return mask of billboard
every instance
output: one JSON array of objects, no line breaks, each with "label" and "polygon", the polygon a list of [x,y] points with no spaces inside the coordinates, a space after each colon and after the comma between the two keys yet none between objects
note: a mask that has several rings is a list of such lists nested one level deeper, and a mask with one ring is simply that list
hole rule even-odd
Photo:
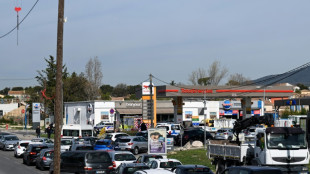
[{"label": "billboard", "polygon": [[40,111],[41,107],[40,103],[33,103],[32,106],[32,121],[33,123],[38,122],[40,122]]},{"label": "billboard", "polygon": [[[143,82],[142,85],[142,95],[150,95],[150,82]],[[154,85],[152,82],[152,87],[153,85],[152,89],[153,95],[154,93]]]},{"label": "billboard", "polygon": [[167,150],[166,135],[167,134],[166,129],[148,129],[148,154],[167,154]]}]

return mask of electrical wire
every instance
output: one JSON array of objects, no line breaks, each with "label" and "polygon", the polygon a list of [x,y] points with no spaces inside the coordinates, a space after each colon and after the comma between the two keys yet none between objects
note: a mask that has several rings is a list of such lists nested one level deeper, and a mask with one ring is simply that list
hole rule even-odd
[{"label": "electrical wire", "polygon": [[37,0],[30,10],[29,11],[21,21],[11,30],[5,34],[1,36],[0,35],[0,39],[8,35],[14,31],[27,17],[31,12],[39,1],[40,0]]}]

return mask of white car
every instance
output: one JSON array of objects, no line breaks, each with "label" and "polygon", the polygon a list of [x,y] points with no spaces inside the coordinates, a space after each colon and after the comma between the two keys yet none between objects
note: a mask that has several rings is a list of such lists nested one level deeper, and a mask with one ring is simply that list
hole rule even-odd
[{"label": "white car", "polygon": [[116,139],[123,136],[130,136],[126,133],[122,133],[120,132],[118,133],[107,133],[106,137],[105,138],[105,139],[109,139],[113,141],[114,143]]},{"label": "white car", "polygon": [[155,169],[148,169],[144,170],[140,170],[135,172],[134,174],[173,174],[173,172],[167,170]]},{"label": "white car", "polygon": [[113,132],[114,130],[114,124],[109,122],[105,122],[101,121],[101,122],[97,124],[94,128],[94,130],[98,135],[103,127],[104,129],[105,127],[105,131],[108,132]]},{"label": "white car", "polygon": [[14,155],[17,159],[17,157],[21,157],[25,151],[31,141],[29,140],[22,140],[18,142],[15,147],[14,151]]},{"label": "white car", "polygon": [[113,166],[114,170],[115,169],[122,163],[132,163],[136,161],[136,157],[131,152],[127,151],[112,151],[108,152],[112,160]]},{"label": "white car", "polygon": [[171,159],[165,158],[167,159],[156,159],[149,162],[146,164],[152,169],[163,169],[170,170],[175,167],[179,165],[183,165],[182,164],[179,160],[175,159]]},{"label": "white car", "polygon": [[69,151],[73,143],[73,139],[69,139],[65,138],[63,139],[61,139],[61,152]]},{"label": "white car", "polygon": [[51,140],[47,138],[35,138],[31,140],[30,144],[44,144],[48,146],[49,147],[54,147],[54,142]]},{"label": "white car", "polygon": [[158,123],[156,127],[157,128],[161,128],[166,129],[167,133],[168,134],[175,135],[175,136],[181,133],[179,132],[184,129],[183,128],[180,124],[174,124],[162,123]]}]

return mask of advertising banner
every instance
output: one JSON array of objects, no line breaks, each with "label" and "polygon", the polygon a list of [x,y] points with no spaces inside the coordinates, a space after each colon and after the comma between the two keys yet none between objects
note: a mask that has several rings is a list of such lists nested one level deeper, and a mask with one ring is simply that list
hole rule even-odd
[{"label": "advertising banner", "polygon": [[167,134],[166,129],[148,129],[148,154],[167,154],[167,150],[166,135]]},{"label": "advertising banner", "polygon": [[41,108],[40,103],[33,103],[32,106],[32,121],[33,123],[38,122],[40,122],[40,110]]}]

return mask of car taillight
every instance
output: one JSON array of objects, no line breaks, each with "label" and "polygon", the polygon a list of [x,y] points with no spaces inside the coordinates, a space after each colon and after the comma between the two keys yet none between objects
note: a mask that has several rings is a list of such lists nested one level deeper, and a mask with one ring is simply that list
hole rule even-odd
[{"label": "car taillight", "polygon": [[61,139],[63,136],[64,135],[61,135]]},{"label": "car taillight", "polygon": [[128,145],[133,145],[133,143],[128,143]]},{"label": "car taillight", "polygon": [[116,162],[115,161],[111,162],[113,163],[113,168],[116,168]]},{"label": "car taillight", "polygon": [[183,137],[185,138],[183,139],[188,139],[190,137],[187,135]]},{"label": "car taillight", "polygon": [[34,152],[30,152],[29,154],[32,155],[36,155],[38,153]]},{"label": "car taillight", "polygon": [[[113,166],[108,166],[108,169],[111,170],[113,169]],[[115,165],[115,167],[116,167],[116,166]]]},{"label": "car taillight", "polygon": [[22,146],[18,145],[18,149],[21,149],[21,147]]},{"label": "car taillight", "polygon": [[225,132],[224,135],[228,135],[229,134]]},{"label": "car taillight", "polygon": [[84,170],[92,170],[92,167],[84,167]]},{"label": "car taillight", "polygon": [[42,160],[45,161],[46,161],[46,157],[43,157]]},{"label": "car taillight", "polygon": [[79,138],[82,138],[82,136],[79,136]]}]

